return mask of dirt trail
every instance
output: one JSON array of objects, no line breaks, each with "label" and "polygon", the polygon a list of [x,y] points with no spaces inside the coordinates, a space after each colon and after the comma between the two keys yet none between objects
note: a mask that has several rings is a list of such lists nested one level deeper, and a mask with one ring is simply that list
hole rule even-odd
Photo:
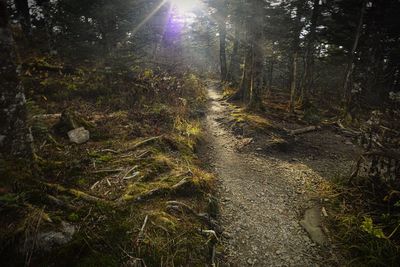
[{"label": "dirt trail", "polygon": [[235,266],[332,266],[334,261],[329,248],[316,245],[299,223],[307,206],[313,205],[307,192],[315,187],[321,177],[307,165],[259,154],[255,151],[245,152],[237,152],[236,145],[240,141],[222,126],[218,121],[224,116],[229,108],[226,102],[220,100],[221,96],[214,87],[210,85],[209,95],[211,102],[206,122],[208,130],[206,156],[218,176],[220,187],[219,194],[221,205],[221,222],[224,228],[224,244],[227,249],[228,265]]}]

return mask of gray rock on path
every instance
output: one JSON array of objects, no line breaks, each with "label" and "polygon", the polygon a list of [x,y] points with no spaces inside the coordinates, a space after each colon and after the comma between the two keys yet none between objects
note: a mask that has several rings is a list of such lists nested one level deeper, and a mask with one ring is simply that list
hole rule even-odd
[{"label": "gray rock on path", "polygon": [[304,217],[304,218],[300,223],[303,228],[307,231],[310,236],[311,239],[316,243],[320,245],[326,245],[327,243],[327,239],[322,230],[320,226],[321,226],[321,216],[320,211],[318,207],[316,207],[306,210]]},{"label": "gray rock on path", "polygon": [[72,130],[67,133],[70,141],[73,143],[80,144],[82,144],[86,142],[90,139],[90,135],[89,131],[84,128],[85,127],[81,127]]}]

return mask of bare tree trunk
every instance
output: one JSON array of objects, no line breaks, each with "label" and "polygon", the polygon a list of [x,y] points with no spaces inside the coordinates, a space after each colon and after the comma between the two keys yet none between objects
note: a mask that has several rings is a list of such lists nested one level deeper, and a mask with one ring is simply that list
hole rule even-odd
[{"label": "bare tree trunk", "polygon": [[320,10],[319,5],[320,0],[313,0],[313,8],[310,25],[310,30],[308,36],[308,40],[305,54],[304,71],[302,81],[301,89],[300,102],[308,102],[308,92],[311,85],[313,73],[314,58],[315,48],[315,41],[316,29]]},{"label": "bare tree trunk", "polygon": [[290,66],[290,78],[289,82],[290,86],[290,99],[288,108],[289,112],[294,112],[295,106],[295,99],[297,91],[297,69],[299,49],[300,39],[300,35],[302,28],[301,19],[304,9],[304,2],[300,0],[297,4],[297,12],[295,20],[294,31],[292,46],[292,52]]},{"label": "bare tree trunk", "polygon": [[352,99],[351,96],[351,88],[350,84],[352,75],[355,67],[355,58],[358,45],[361,34],[366,8],[367,0],[362,1],[362,6],[360,11],[360,15],[357,28],[355,33],[353,46],[351,52],[350,59],[348,63],[345,75],[344,83],[343,87],[345,106],[346,114],[351,104]]},{"label": "bare tree trunk", "polygon": [[17,59],[13,37],[8,25],[6,0],[0,0],[0,82],[2,90],[0,94],[0,150],[3,156],[9,156],[21,158],[30,158],[32,154],[32,136],[26,122],[27,114],[26,105],[26,101],[23,87],[19,79],[18,70],[16,63]]},{"label": "bare tree trunk", "polygon": [[268,92],[269,94],[272,90],[273,83],[274,67],[274,59],[272,58],[271,57],[269,72],[268,90]]},{"label": "bare tree trunk", "polygon": [[239,87],[238,91],[235,94],[231,99],[234,100],[239,100],[243,102],[247,102],[249,100],[251,84],[251,79],[252,73],[251,75],[252,69],[252,47],[248,45],[244,61],[244,66],[242,72],[242,76]]},{"label": "bare tree trunk", "polygon": [[225,0],[221,0],[221,1],[218,5],[218,13],[217,17],[219,34],[219,43],[220,49],[219,53],[220,61],[220,69],[221,81],[224,82],[227,80],[227,69],[226,48],[226,33],[227,35],[226,26],[226,20],[227,14],[226,10],[227,6],[227,2]]},{"label": "bare tree trunk", "polygon": [[237,86],[239,73],[240,73],[239,49],[240,45],[240,33],[238,27],[236,27],[234,40],[233,49],[230,61],[229,70],[227,76],[227,81],[229,81],[233,86]]},{"label": "bare tree trunk", "polygon": [[221,81],[223,82],[227,80],[227,69],[226,50],[226,25],[225,21],[219,23],[219,31],[220,51],[220,63]]},{"label": "bare tree trunk", "polygon": [[263,80],[264,58],[264,52],[263,54],[264,44],[263,28],[264,22],[264,1],[260,0],[252,0],[252,4],[253,14],[251,30],[252,30],[252,69],[251,88],[251,92],[249,106],[253,109],[262,109],[262,98]]},{"label": "bare tree trunk", "polygon": [[298,53],[299,52],[295,51],[292,56],[291,68],[290,79],[291,83],[290,84],[290,97],[289,108],[289,112],[293,113],[295,109],[295,97],[296,93],[297,73],[297,67]]}]

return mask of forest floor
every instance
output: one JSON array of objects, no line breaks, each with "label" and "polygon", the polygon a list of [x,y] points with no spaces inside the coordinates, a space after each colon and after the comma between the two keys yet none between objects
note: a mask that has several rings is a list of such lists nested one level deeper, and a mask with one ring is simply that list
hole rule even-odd
[{"label": "forest floor", "polygon": [[247,113],[241,108],[223,100],[222,94],[217,88],[217,83],[210,82],[208,91],[210,100],[209,110],[206,120],[206,143],[200,153],[207,164],[218,176],[220,207],[220,220],[224,229],[223,240],[227,266],[340,266],[344,261],[330,237],[325,216],[329,216],[328,206],[329,198],[321,198],[324,182],[346,174],[350,171],[357,148],[349,139],[327,128],[293,137],[281,134],[289,130],[305,127],[297,122],[270,114],[266,117]]}]

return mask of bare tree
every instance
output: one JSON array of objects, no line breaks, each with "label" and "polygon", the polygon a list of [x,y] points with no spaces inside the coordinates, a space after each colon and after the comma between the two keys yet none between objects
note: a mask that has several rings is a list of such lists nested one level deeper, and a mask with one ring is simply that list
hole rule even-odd
[{"label": "bare tree", "polygon": [[32,154],[32,136],[28,127],[26,117],[27,119],[26,100],[24,90],[19,78],[19,69],[16,63],[17,59],[13,37],[8,24],[7,5],[6,0],[0,0],[0,82],[1,86],[0,105],[0,145],[2,153],[7,156],[11,156],[23,158],[29,158]]}]

